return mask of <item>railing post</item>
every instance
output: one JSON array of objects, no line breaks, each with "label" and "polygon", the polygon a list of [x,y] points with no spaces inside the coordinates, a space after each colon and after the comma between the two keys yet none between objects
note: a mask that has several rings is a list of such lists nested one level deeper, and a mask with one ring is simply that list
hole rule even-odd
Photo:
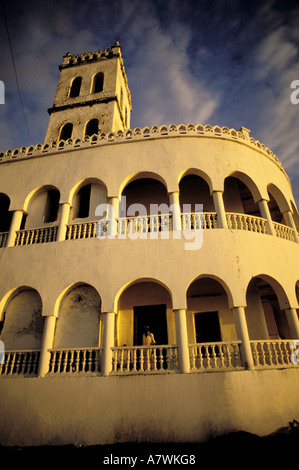
[{"label": "railing post", "polygon": [[223,192],[221,191],[213,191],[212,195],[213,197],[214,204],[216,213],[217,213],[217,219],[218,227],[226,229],[227,227],[227,222],[224,204],[223,199]]},{"label": "railing post", "polygon": [[294,231],[294,236],[295,242],[299,243],[299,238],[296,225],[295,224],[292,213],[290,210],[288,210],[282,213],[288,226],[292,228]]},{"label": "railing post", "polygon": [[285,310],[285,311],[288,323],[290,330],[292,340],[293,339],[299,339],[299,322],[297,312],[298,311],[294,308],[289,308]]},{"label": "railing post", "polygon": [[61,241],[65,240],[66,236],[66,231],[69,220],[70,209],[71,207],[69,203],[64,203],[60,204],[60,217],[56,241]]},{"label": "railing post", "polygon": [[246,320],[245,311],[244,307],[233,307],[233,311],[235,319],[235,323],[238,337],[242,342],[240,346],[242,361],[245,368],[250,369],[254,369],[254,365],[251,348]]},{"label": "railing post", "polygon": [[23,216],[23,211],[21,210],[15,210],[13,213],[12,219],[9,232],[7,239],[6,246],[9,247],[13,247],[15,243],[16,233],[20,228]]},{"label": "railing post", "polygon": [[176,337],[178,349],[178,358],[179,368],[182,373],[190,373],[190,359],[188,341],[187,327],[186,318],[186,309],[178,309],[174,310],[175,316],[176,333]]},{"label": "railing post", "polygon": [[39,362],[38,375],[40,377],[44,377],[48,373],[49,369],[50,360],[51,354],[49,351],[53,346],[55,329],[56,319],[55,315],[45,316],[45,321],[41,349]]},{"label": "railing post", "polygon": [[181,214],[179,198],[179,192],[177,191],[169,194],[170,204],[170,205],[172,209],[172,230],[175,232],[181,232],[182,228],[181,218]]},{"label": "railing post", "polygon": [[114,336],[115,316],[115,312],[104,312],[103,315],[103,350],[102,361],[101,372],[103,376],[108,376],[112,370],[112,349],[111,349],[114,345]]},{"label": "railing post", "polygon": [[267,220],[267,227],[268,233],[274,236],[276,236],[276,232],[274,227],[269,208],[267,200],[261,199],[258,203],[261,213],[262,217]]}]

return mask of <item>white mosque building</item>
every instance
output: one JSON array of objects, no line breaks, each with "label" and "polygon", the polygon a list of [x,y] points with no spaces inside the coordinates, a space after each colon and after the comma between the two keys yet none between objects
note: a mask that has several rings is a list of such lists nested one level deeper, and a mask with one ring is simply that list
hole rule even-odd
[{"label": "white mosque building", "polygon": [[[212,436],[240,429],[263,436],[299,417],[299,334],[298,311],[299,289],[299,217],[289,178],[278,158],[243,127],[238,130],[216,126],[193,124],[158,126],[130,129],[131,98],[119,43],[109,49],[75,55],[67,52],[60,67],[60,77],[44,143],[0,152],[0,338],[3,351],[0,369],[0,444],[5,446],[59,444],[89,445],[122,442],[201,442]],[[156,342],[143,344],[144,326],[148,326]]]}]

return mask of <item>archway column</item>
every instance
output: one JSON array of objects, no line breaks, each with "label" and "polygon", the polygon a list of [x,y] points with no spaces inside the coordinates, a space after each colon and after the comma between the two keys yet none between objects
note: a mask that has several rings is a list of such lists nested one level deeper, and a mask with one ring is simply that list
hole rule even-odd
[{"label": "archway column", "polygon": [[113,196],[115,197],[111,197],[108,199],[107,210],[107,218],[109,221],[109,225],[108,223],[109,228],[108,233],[108,238],[114,238],[117,234],[117,222],[119,210],[119,200],[117,196]]},{"label": "archway column", "polygon": [[297,243],[299,243],[299,238],[297,228],[294,221],[292,213],[290,210],[288,210],[282,213],[284,217],[286,222],[294,231],[294,238]]},{"label": "archway column", "polygon": [[217,216],[218,227],[226,229],[227,227],[227,222],[226,215],[223,198],[223,191],[213,191],[213,193],[212,193],[215,209]]},{"label": "archway column", "polygon": [[273,223],[270,212],[267,200],[261,199],[258,203],[262,217],[267,220],[267,229],[268,233],[274,236],[276,236],[276,232],[274,228]]},{"label": "archway column", "polygon": [[299,339],[299,322],[297,312],[298,311],[294,308],[289,308],[285,310],[285,311],[288,323],[290,330],[291,335],[291,339]]},{"label": "archway column", "polygon": [[174,309],[175,317],[176,333],[176,337],[178,349],[178,358],[179,368],[182,373],[190,373],[190,358],[188,342],[187,326],[186,317],[186,309]]},{"label": "archway column", "polygon": [[242,305],[241,307],[234,307],[232,308],[234,315],[235,323],[238,339],[242,341],[240,346],[242,362],[246,369],[250,369],[250,370],[254,369],[254,365],[251,347],[249,337],[245,313],[245,309]]},{"label": "archway column", "polygon": [[181,231],[182,227],[181,220],[181,214],[179,198],[179,192],[177,191],[175,192],[169,193],[170,207],[171,205],[172,211],[172,227],[173,231]]},{"label": "archway column", "polygon": [[69,221],[69,216],[71,207],[69,203],[64,203],[60,204],[60,217],[58,229],[57,234],[57,241],[62,241],[66,239],[66,235],[67,225]]},{"label": "archway column", "polygon": [[101,372],[103,376],[108,376],[112,370],[112,349],[111,349],[114,345],[114,339],[115,317],[115,312],[106,312],[102,314],[103,316],[103,351],[101,368]]},{"label": "archway column", "polygon": [[38,377],[43,377],[47,374],[49,370],[50,360],[51,354],[49,350],[53,347],[55,330],[56,320],[56,316],[52,315],[45,317],[45,321],[43,335],[40,355],[38,373]]},{"label": "archway column", "polygon": [[21,210],[15,210],[13,213],[12,219],[8,236],[6,244],[7,247],[11,247],[15,245],[16,232],[20,229],[22,221],[23,215],[23,211]]}]

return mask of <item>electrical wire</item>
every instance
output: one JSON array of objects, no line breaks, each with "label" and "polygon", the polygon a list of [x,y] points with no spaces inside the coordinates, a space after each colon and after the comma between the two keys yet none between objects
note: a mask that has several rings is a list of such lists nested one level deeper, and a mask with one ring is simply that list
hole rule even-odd
[{"label": "electrical wire", "polygon": [[20,103],[24,119],[30,138],[32,139],[32,135],[27,121],[25,112],[21,95],[16,66],[11,40],[8,27],[5,11],[4,4],[4,0],[0,1],[0,3],[1,3],[3,16],[5,29],[7,34],[10,52],[13,65],[17,89]]}]

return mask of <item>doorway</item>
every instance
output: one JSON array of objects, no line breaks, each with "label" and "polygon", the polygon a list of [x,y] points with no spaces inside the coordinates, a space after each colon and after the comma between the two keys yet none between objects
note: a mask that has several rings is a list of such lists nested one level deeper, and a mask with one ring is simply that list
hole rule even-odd
[{"label": "doorway", "polygon": [[142,338],[144,326],[149,326],[150,330],[153,334],[156,342],[156,344],[168,344],[167,326],[166,311],[166,304],[160,304],[156,305],[149,305],[143,306],[133,307],[134,317],[134,346],[142,345]]},{"label": "doorway", "polygon": [[195,313],[195,323],[196,343],[221,342],[221,334],[219,320],[217,311],[212,312]]}]

